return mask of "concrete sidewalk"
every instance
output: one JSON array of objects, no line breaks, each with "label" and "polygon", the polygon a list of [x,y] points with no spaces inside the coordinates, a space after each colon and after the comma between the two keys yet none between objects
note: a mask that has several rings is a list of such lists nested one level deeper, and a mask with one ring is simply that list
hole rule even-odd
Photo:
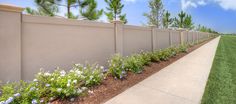
[{"label": "concrete sidewalk", "polygon": [[106,104],[199,104],[203,95],[205,87],[211,67],[214,57],[218,44],[220,37],[218,37],[196,50],[177,61],[151,76],[143,81],[132,87],[128,89],[124,92],[118,95],[105,103]]}]

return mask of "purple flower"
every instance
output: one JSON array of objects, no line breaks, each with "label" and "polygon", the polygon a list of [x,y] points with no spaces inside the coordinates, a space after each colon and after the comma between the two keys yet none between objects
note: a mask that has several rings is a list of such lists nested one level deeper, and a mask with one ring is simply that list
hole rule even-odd
[{"label": "purple flower", "polygon": [[123,75],[126,74],[126,71],[123,70],[122,73]]},{"label": "purple flower", "polygon": [[35,87],[30,88],[30,92],[31,91],[35,90]]},{"label": "purple flower", "polygon": [[103,73],[107,72],[108,70],[109,69],[105,68],[103,69]]},{"label": "purple flower", "polygon": [[16,93],[15,95],[14,93],[14,97],[19,97],[20,95],[20,93]]},{"label": "purple flower", "polygon": [[37,100],[35,99],[33,99],[31,103],[33,104],[37,104]]},{"label": "purple flower", "polygon": [[50,87],[50,84],[47,84],[44,86],[49,87]]},{"label": "purple flower", "polygon": [[11,103],[14,99],[15,98],[11,97],[7,99],[5,103],[6,104],[7,104]]}]

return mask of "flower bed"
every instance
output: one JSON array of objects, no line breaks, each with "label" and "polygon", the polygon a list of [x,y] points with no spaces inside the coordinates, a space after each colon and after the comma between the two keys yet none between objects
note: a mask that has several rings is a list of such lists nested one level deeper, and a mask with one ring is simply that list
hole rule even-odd
[{"label": "flower bed", "polygon": [[125,79],[129,74],[127,73],[142,73],[145,65],[149,65],[152,62],[156,62],[165,61],[172,57],[173,57],[180,53],[187,52],[187,48],[193,45],[193,44],[190,45],[182,45],[178,47],[174,47],[152,52],[143,52],[126,57],[122,57],[121,55],[117,54],[112,57],[108,62],[108,67],[107,69],[102,66],[96,65],[88,65],[90,64],[85,65],[75,64],[71,70],[67,72],[59,68],[58,68],[52,73],[42,71],[37,74],[35,79],[31,82],[27,82],[23,81],[13,83],[9,83],[1,86],[0,92],[1,92],[0,100],[0,104],[6,104],[13,103],[11,104],[26,103],[34,103],[32,104],[52,102],[57,99],[64,99],[69,98],[73,102],[75,97],[81,97],[85,96],[89,93],[94,93],[90,89],[94,86],[101,84],[101,82],[109,76],[113,76],[113,78],[121,81]]}]

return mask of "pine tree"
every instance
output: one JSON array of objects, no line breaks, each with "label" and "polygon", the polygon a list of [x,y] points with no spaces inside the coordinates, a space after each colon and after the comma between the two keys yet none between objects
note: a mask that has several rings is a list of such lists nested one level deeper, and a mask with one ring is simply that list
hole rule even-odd
[{"label": "pine tree", "polygon": [[178,18],[175,18],[175,22],[174,25],[175,27],[184,28],[184,20],[186,16],[186,13],[182,11],[178,14]]},{"label": "pine tree", "polygon": [[127,23],[126,14],[122,14],[122,10],[124,6],[121,2],[121,0],[106,0],[104,1],[108,4],[108,8],[107,6],[106,8],[108,12],[105,13],[107,17],[110,22],[114,20],[118,20],[118,18],[125,23]]},{"label": "pine tree", "polygon": [[55,16],[56,14],[59,10],[58,11],[58,6],[54,4],[51,3],[52,0],[34,0],[35,5],[36,3],[37,9],[37,10],[32,9],[29,7],[26,8],[26,13],[33,15],[37,15],[48,16]]},{"label": "pine tree", "polygon": [[166,11],[163,16],[163,22],[162,20],[163,24],[164,29],[165,28],[169,28],[171,25],[173,21],[173,20],[170,16],[172,15],[167,11]]},{"label": "pine tree", "polygon": [[89,20],[96,20],[100,18],[103,13],[103,10],[96,10],[97,6],[97,2],[94,0],[86,0],[86,1],[88,5],[86,6],[81,7],[80,12],[80,14],[84,17]]},{"label": "pine tree", "polygon": [[192,16],[185,13],[186,12],[181,11],[178,15],[178,18],[175,18],[174,23],[175,21],[174,26],[176,27],[188,29],[190,29],[190,30],[194,28],[194,25],[192,20]]},{"label": "pine tree", "polygon": [[158,28],[162,27],[161,26],[163,13],[164,12],[163,5],[161,0],[150,0],[149,3],[149,8],[152,10],[148,13],[144,13],[144,16],[146,16],[148,20],[148,25],[153,25],[157,27]]},{"label": "pine tree", "polygon": [[192,20],[192,16],[191,15],[187,15],[184,20],[184,28],[189,29],[190,29],[190,30],[194,28],[194,25]]}]

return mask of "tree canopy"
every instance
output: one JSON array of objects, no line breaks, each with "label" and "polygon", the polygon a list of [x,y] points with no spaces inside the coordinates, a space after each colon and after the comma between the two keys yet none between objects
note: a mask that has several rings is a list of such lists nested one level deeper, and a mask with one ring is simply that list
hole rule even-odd
[{"label": "tree canopy", "polygon": [[126,18],[126,14],[122,14],[122,10],[124,6],[125,5],[121,3],[121,0],[105,0],[106,4],[107,2],[108,7],[106,7],[107,11],[106,13],[105,11],[105,13],[107,17],[110,22],[114,20],[118,20],[119,19],[125,23],[126,23],[128,22]]},{"label": "tree canopy", "polygon": [[163,12],[164,12],[163,5],[161,0],[149,0],[149,4],[150,12],[148,13],[144,13],[144,16],[147,17],[148,21],[148,25],[153,25],[157,27],[157,28],[161,27]]}]

